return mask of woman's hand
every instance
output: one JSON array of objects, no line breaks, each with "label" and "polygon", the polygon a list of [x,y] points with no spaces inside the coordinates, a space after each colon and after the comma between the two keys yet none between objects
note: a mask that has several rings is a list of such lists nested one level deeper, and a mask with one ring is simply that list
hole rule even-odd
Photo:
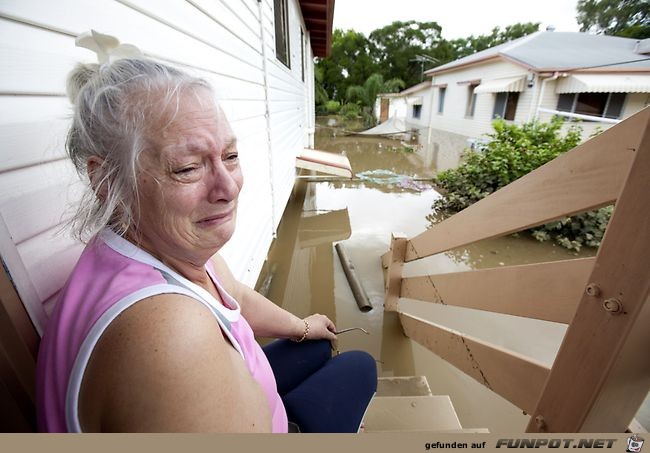
[{"label": "woman's hand", "polygon": [[306,340],[310,340],[325,339],[333,341],[337,338],[335,334],[336,328],[334,324],[327,316],[320,314],[313,314],[303,319],[309,324],[309,331],[305,339]]}]

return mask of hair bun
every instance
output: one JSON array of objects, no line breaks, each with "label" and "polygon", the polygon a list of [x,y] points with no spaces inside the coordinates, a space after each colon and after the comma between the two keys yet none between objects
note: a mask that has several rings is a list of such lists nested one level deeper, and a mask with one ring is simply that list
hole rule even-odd
[{"label": "hair bun", "polygon": [[76,104],[77,97],[82,88],[85,86],[92,77],[99,73],[99,65],[94,63],[78,63],[68,75],[66,83],[66,89],[67,95],[72,104]]}]

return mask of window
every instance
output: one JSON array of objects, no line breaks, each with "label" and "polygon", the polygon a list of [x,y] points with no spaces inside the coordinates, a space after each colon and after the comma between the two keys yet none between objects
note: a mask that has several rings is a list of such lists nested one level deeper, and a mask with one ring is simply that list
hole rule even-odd
[{"label": "window", "polygon": [[558,99],[557,110],[592,116],[616,119],[620,117],[624,104],[626,93],[569,93],[567,94],[560,94]]},{"label": "window", "polygon": [[305,39],[304,32],[301,27],[301,74],[302,80],[304,83],[305,79]]},{"label": "window", "polygon": [[474,115],[476,100],[477,95],[473,90],[480,84],[476,83],[472,83],[468,85],[468,96],[465,115],[467,117],[473,117]]},{"label": "window", "polygon": [[413,118],[419,119],[421,116],[422,105],[421,104],[417,104],[412,106],[412,114]]},{"label": "window", "polygon": [[492,117],[495,118],[501,118],[507,120],[513,121],[515,117],[519,94],[518,92],[502,92],[496,94],[495,104]]},{"label": "window", "polygon": [[289,34],[288,13],[287,0],[274,0],[275,33],[276,53],[276,57],[286,66],[290,69]]},{"label": "window", "polygon": [[438,109],[438,113],[441,114],[443,113],[446,91],[446,87],[441,87],[439,88]]}]

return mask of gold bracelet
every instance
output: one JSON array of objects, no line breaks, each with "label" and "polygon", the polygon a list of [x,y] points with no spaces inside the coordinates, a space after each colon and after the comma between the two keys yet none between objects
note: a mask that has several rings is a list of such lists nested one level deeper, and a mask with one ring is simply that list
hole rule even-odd
[{"label": "gold bracelet", "polygon": [[296,340],[295,338],[293,341],[298,343],[302,342],[306,339],[310,329],[310,326],[308,322],[304,319],[303,320],[303,321],[305,325],[305,329],[303,334],[301,338]]}]

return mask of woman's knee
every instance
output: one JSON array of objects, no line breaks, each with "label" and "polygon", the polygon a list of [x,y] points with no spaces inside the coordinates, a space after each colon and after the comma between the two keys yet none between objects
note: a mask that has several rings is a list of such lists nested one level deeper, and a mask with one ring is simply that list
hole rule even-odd
[{"label": "woman's knee", "polygon": [[341,374],[357,381],[360,385],[371,393],[376,392],[377,378],[377,371],[376,362],[372,356],[366,352],[362,351],[349,351],[340,354],[332,359],[338,362],[338,366],[341,368]]}]

